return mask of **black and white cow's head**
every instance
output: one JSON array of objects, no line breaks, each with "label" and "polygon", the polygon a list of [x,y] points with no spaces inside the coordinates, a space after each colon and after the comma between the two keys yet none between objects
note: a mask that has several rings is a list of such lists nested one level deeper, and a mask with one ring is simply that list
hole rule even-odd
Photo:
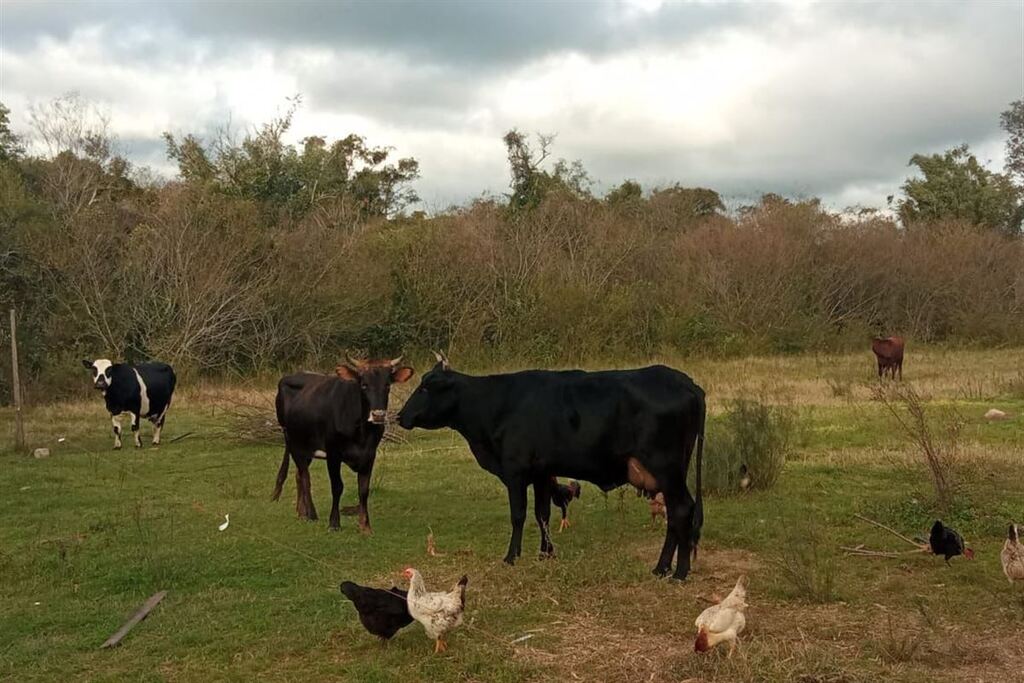
[{"label": "black and white cow's head", "polygon": [[87,360],[82,360],[83,366],[91,371],[94,386],[97,390],[106,391],[112,383],[113,379],[110,370],[112,362],[106,359],[98,359],[93,361]]},{"label": "black and white cow's head", "polygon": [[382,425],[386,423],[390,388],[392,384],[406,382],[414,375],[413,368],[401,365],[402,356],[392,360],[365,360],[359,361],[348,358],[345,364],[337,366],[336,373],[339,378],[346,381],[359,383],[361,389],[369,408],[367,420],[373,424]]}]

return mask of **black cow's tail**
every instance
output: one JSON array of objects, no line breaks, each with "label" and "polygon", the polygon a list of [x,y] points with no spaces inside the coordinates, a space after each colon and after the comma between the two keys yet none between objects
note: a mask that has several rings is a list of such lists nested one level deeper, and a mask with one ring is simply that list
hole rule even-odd
[{"label": "black cow's tail", "polygon": [[702,475],[702,457],[705,438],[706,406],[703,398],[701,398],[698,431],[696,439],[696,473],[695,480],[696,496],[695,509],[692,518],[691,535],[690,533],[692,559],[696,560],[699,541],[703,524]]}]

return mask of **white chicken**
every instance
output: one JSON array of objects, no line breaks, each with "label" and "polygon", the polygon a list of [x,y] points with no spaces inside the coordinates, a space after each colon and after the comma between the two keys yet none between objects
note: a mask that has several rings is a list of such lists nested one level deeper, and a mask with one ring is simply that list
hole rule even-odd
[{"label": "white chicken", "polygon": [[718,604],[704,610],[695,621],[697,632],[694,648],[696,652],[707,652],[721,642],[729,641],[729,656],[731,656],[736,647],[738,635],[744,630],[746,621],[744,612],[748,605],[746,601],[746,588],[747,580],[745,576],[741,576],[730,594]]},{"label": "white chicken", "polygon": [[1024,546],[1020,541],[1018,528],[1016,524],[1010,524],[1008,531],[1008,536],[1001,552],[1001,559],[1003,570],[1012,586],[1014,581],[1024,581]]},{"label": "white chicken", "polygon": [[428,592],[420,572],[413,568],[406,568],[403,574],[410,582],[407,598],[407,604],[410,615],[423,626],[428,636],[435,640],[435,653],[447,651],[447,643],[445,639],[447,633],[462,624],[465,601],[465,589],[469,578],[464,575],[450,592]]}]

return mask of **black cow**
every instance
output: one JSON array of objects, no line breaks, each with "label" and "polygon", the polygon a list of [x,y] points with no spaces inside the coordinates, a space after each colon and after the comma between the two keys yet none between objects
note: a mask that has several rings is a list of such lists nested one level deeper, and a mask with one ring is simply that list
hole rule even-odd
[{"label": "black cow", "polygon": [[154,425],[152,445],[159,445],[160,437],[176,384],[176,377],[170,365],[158,362],[149,362],[133,365],[122,363],[113,363],[105,358],[93,361],[83,360],[81,364],[92,372],[94,387],[103,393],[107,409],[110,413],[113,427],[115,449],[122,448],[120,416],[126,412],[131,414],[131,427],[136,447],[141,447],[140,417],[148,418]]},{"label": "black cow", "polygon": [[314,457],[326,458],[332,489],[332,506],[329,525],[332,530],[340,529],[339,503],[343,490],[341,463],[345,463],[358,475],[359,525],[363,532],[371,532],[367,506],[370,480],[378,445],[384,435],[390,387],[395,382],[405,382],[413,376],[414,369],[400,365],[400,357],[390,361],[349,361],[336,367],[336,376],[307,373],[288,375],[280,379],[276,400],[277,418],[285,436],[285,450],[271,500],[278,500],[288,472],[290,455],[296,464],[296,510],[301,519],[317,520],[317,515],[311,494],[309,466]]},{"label": "black cow", "polygon": [[[451,370],[444,356],[438,355],[438,364],[426,374],[397,417],[401,427],[433,429],[449,427],[463,435],[480,466],[500,478],[508,490],[513,531],[505,561],[511,565],[520,554],[529,485],[534,487],[535,513],[541,534],[541,555],[551,555],[554,550],[549,534],[551,478],[557,476],[587,480],[607,491],[629,482],[650,492],[659,491],[664,495],[668,522],[664,545],[654,573],[662,576],[669,573],[678,547],[678,561],[673,578],[684,579],[690,570],[690,552],[695,554],[703,521],[701,489],[701,465],[705,419],[705,392],[686,375],[663,365],[628,371],[532,371],[476,377]],[[688,492],[686,478],[695,444],[697,448],[695,501]]]}]

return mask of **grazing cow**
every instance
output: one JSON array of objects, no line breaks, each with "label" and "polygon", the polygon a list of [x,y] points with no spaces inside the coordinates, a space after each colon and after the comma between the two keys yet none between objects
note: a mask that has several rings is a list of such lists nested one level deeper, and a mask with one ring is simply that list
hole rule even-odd
[{"label": "grazing cow", "polygon": [[902,367],[905,346],[903,338],[899,336],[892,336],[884,338],[873,338],[872,343],[872,350],[877,357],[878,375],[881,379],[887,371],[893,380],[899,372],[899,379],[902,380]]},{"label": "grazing cow", "polygon": [[[678,560],[673,578],[684,579],[690,570],[690,552],[695,554],[703,521],[701,490],[701,466],[705,419],[705,392],[686,375],[663,365],[628,371],[531,371],[475,377],[454,371],[441,354],[397,416],[402,428],[453,428],[465,438],[479,465],[501,479],[508,491],[513,535],[504,561],[511,565],[520,554],[529,485],[534,487],[536,519],[541,532],[541,556],[553,555],[549,527],[552,477],[558,476],[590,481],[606,492],[623,484],[640,482],[651,494],[662,491],[667,509],[667,529],[663,549],[653,572],[661,577],[669,573],[678,548]],[[695,501],[687,488],[687,473],[695,445],[697,452]]]},{"label": "grazing cow", "polygon": [[285,436],[285,450],[271,500],[278,500],[288,472],[289,456],[295,461],[297,490],[296,509],[301,519],[317,520],[317,515],[311,494],[309,466],[314,457],[326,458],[332,489],[332,504],[329,526],[333,531],[340,528],[339,502],[343,491],[341,468],[343,462],[357,473],[359,502],[358,511],[360,529],[367,533],[371,532],[367,505],[370,481],[378,445],[384,435],[390,387],[395,382],[405,382],[413,376],[412,368],[402,366],[400,357],[390,361],[348,361],[336,368],[336,376],[307,373],[288,375],[280,379],[276,401],[277,418]]},{"label": "grazing cow", "polygon": [[149,362],[133,365],[122,363],[113,363],[105,359],[83,360],[82,365],[91,371],[95,388],[103,393],[107,409],[111,415],[114,437],[114,448],[119,450],[122,446],[120,416],[126,412],[131,414],[131,427],[136,447],[141,447],[140,418],[148,418],[154,424],[153,445],[159,445],[161,433],[176,384],[176,377],[170,365],[158,362]]}]

